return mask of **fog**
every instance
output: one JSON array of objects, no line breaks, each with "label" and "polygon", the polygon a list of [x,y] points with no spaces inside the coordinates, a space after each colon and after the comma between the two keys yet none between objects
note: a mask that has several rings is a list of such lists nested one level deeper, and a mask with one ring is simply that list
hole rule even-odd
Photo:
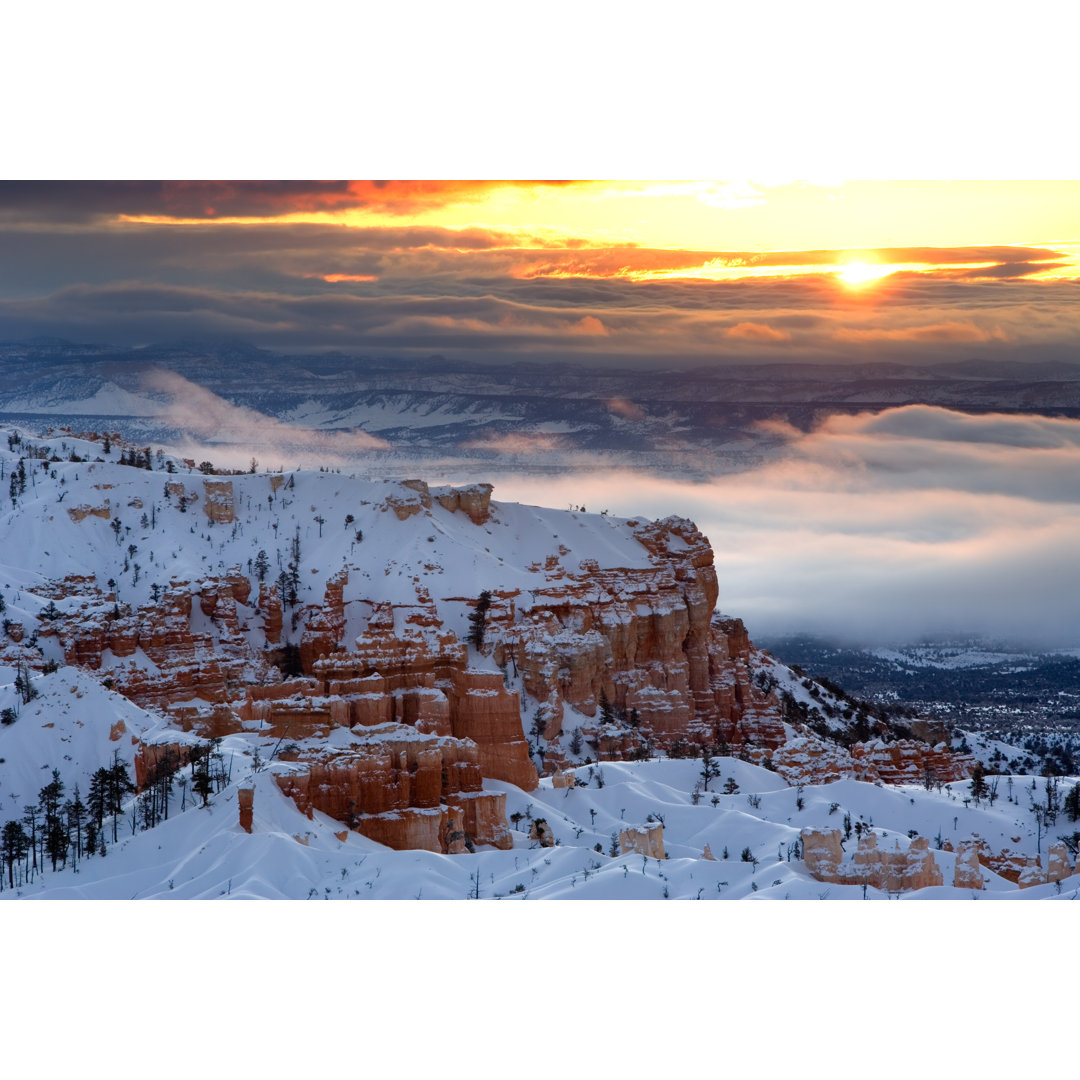
[{"label": "fog", "polygon": [[1080,645],[1080,558],[1080,422],[1029,416],[971,417],[941,409],[917,406],[852,417],[832,417],[809,436],[790,431],[786,456],[758,469],[697,484],[638,472],[597,471],[556,478],[495,475],[495,498],[558,506],[577,505],[622,516],[676,514],[694,519],[713,544],[720,586],[720,610],[743,618],[754,636],[808,631],[863,645],[908,641],[927,635],[980,634],[1048,648]]}]

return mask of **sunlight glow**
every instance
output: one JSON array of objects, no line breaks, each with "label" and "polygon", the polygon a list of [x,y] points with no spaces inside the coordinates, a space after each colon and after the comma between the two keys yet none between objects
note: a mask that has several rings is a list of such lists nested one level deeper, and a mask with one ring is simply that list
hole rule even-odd
[{"label": "sunlight glow", "polygon": [[839,266],[837,276],[846,284],[853,287],[859,287],[895,272],[896,267],[878,265],[861,262],[853,262]]}]

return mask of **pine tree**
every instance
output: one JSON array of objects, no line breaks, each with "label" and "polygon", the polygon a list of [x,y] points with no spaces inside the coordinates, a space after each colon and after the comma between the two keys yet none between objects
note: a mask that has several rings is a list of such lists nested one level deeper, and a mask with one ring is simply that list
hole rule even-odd
[{"label": "pine tree", "polygon": [[491,603],[491,592],[485,589],[480,595],[474,609],[467,618],[470,626],[467,636],[467,643],[479,651],[484,644],[486,629],[486,616]]},{"label": "pine tree", "polygon": [[66,863],[68,837],[63,818],[61,802],[64,790],[64,784],[57,769],[52,770],[52,780],[39,791],[39,808],[43,817],[43,830],[44,850],[51,860],[53,872],[55,872],[58,860],[62,858]]},{"label": "pine tree", "polygon": [[1073,786],[1069,793],[1065,797],[1063,804],[1063,809],[1071,823],[1080,819],[1080,783]]},{"label": "pine tree", "polygon": [[30,841],[20,821],[7,821],[0,835],[0,856],[7,865],[9,886],[14,889],[14,865],[25,857],[29,849]]},{"label": "pine tree", "polygon": [[260,549],[254,561],[254,570],[259,582],[263,582],[269,569],[269,562],[266,550]]},{"label": "pine tree", "polygon": [[988,795],[989,790],[985,778],[985,770],[981,763],[977,762],[973,770],[970,788],[972,797],[977,807],[982,799]]},{"label": "pine tree", "polygon": [[602,686],[601,690],[599,703],[601,720],[602,724],[611,724],[614,720],[614,710],[612,705],[606,694],[606,690]]},{"label": "pine tree", "polygon": [[720,777],[720,770],[718,760],[712,756],[712,749],[707,745],[702,747],[702,769],[700,775],[704,790],[708,791],[711,780]]},{"label": "pine tree", "polygon": [[117,818],[123,811],[123,803],[126,796],[135,792],[136,789],[130,778],[127,767],[119,758],[119,754],[114,752],[114,762],[112,767],[107,770],[106,785],[106,795],[107,801],[106,812],[113,817],[113,843],[117,841]]}]

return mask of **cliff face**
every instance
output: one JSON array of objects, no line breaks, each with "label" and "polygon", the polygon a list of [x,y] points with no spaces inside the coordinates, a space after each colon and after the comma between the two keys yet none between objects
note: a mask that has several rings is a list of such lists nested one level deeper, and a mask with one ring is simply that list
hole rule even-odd
[{"label": "cliff face", "polygon": [[275,775],[278,785],[309,816],[318,809],[370,838],[395,848],[419,848],[451,854],[465,850],[465,839],[508,849],[512,844],[505,816],[505,794],[484,792],[476,744],[469,740],[434,736],[418,738],[415,731],[393,723],[373,730],[370,744],[357,751],[309,755],[293,770]]},{"label": "cliff face", "polygon": [[[524,595],[518,590],[497,593],[489,617],[495,662],[519,672],[527,693],[546,706],[548,739],[562,732],[565,704],[596,721],[582,729],[604,756],[622,756],[643,745],[669,748],[678,741],[748,743],[771,748],[783,744],[784,730],[774,701],[750,683],[751,642],[740,620],[713,617],[718,591],[711,547],[693,523],[679,518],[635,526],[634,535],[652,558],[651,568],[600,567],[595,560],[582,560],[574,570],[562,565],[555,555],[533,569],[543,574],[544,584]],[[634,731],[611,726],[611,717],[631,718]],[[605,700],[611,716],[603,716]]]},{"label": "cliff face", "polygon": [[[863,834],[850,860],[845,860],[840,830],[803,829],[801,835],[804,862],[809,873],[818,880],[842,884],[866,885],[889,892],[909,891],[943,884],[943,875],[926,837],[913,838],[906,850],[896,841],[892,850],[879,849],[875,833]],[[982,867],[986,867],[1022,888],[1063,880],[1073,873],[1066,844],[1058,842],[1050,845],[1047,852],[1048,868],[1044,871],[1039,856],[1025,856],[1006,849],[995,853],[984,840],[976,836],[960,842],[955,854],[952,887],[981,891],[984,887]]]},{"label": "cliff face", "polygon": [[[723,745],[799,784],[848,777],[896,782],[961,779],[965,767],[944,748],[911,742],[857,744],[849,750],[783,723],[776,696],[753,674],[762,664],[741,621],[714,614],[719,592],[710,544],[691,521],[673,516],[660,522],[613,522],[611,543],[594,541],[588,557],[575,558],[556,534],[557,551],[526,565],[507,568],[507,582],[492,582],[483,649],[473,652],[458,636],[477,596],[459,596],[433,556],[388,559],[380,574],[353,554],[326,576],[306,579],[297,603],[283,605],[278,584],[252,578],[252,565],[171,580],[149,603],[129,607],[89,575],[74,575],[51,587],[65,609],[41,618],[38,634],[56,638],[67,663],[103,670],[116,688],[144,707],[163,709],[177,727],[208,737],[240,733],[295,745],[277,782],[306,812],[321,811],[390,846],[455,852],[467,840],[502,845],[508,840],[502,796],[483,791],[485,776],[532,791],[539,781],[524,731],[536,710],[544,721],[548,772],[568,762],[557,742],[569,713],[598,759],[693,752],[695,745]],[[449,513],[466,542],[490,554],[498,521],[489,485],[434,489],[410,480],[368,506],[376,525],[385,522],[401,545],[431,542]],[[205,481],[200,502],[212,534],[241,530],[253,496],[229,481]],[[181,499],[198,504],[200,494],[170,480],[165,488],[179,515]],[[296,496],[274,476],[266,507]],[[624,564],[602,565],[595,551],[621,552]],[[401,582],[383,585],[396,564]]]}]

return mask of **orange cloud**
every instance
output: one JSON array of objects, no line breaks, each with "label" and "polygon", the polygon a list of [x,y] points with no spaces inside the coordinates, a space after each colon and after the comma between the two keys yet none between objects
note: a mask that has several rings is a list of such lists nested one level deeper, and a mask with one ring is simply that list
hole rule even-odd
[{"label": "orange cloud", "polygon": [[753,322],[742,322],[725,330],[725,336],[745,341],[767,344],[776,344],[791,341],[791,335],[784,331],[777,330],[766,324]]},{"label": "orange cloud", "polygon": [[611,413],[630,420],[644,420],[646,416],[645,410],[625,397],[613,397],[606,402],[607,407]]},{"label": "orange cloud", "polygon": [[599,318],[591,315],[585,315],[570,327],[571,333],[589,336],[608,336],[609,330]]}]

